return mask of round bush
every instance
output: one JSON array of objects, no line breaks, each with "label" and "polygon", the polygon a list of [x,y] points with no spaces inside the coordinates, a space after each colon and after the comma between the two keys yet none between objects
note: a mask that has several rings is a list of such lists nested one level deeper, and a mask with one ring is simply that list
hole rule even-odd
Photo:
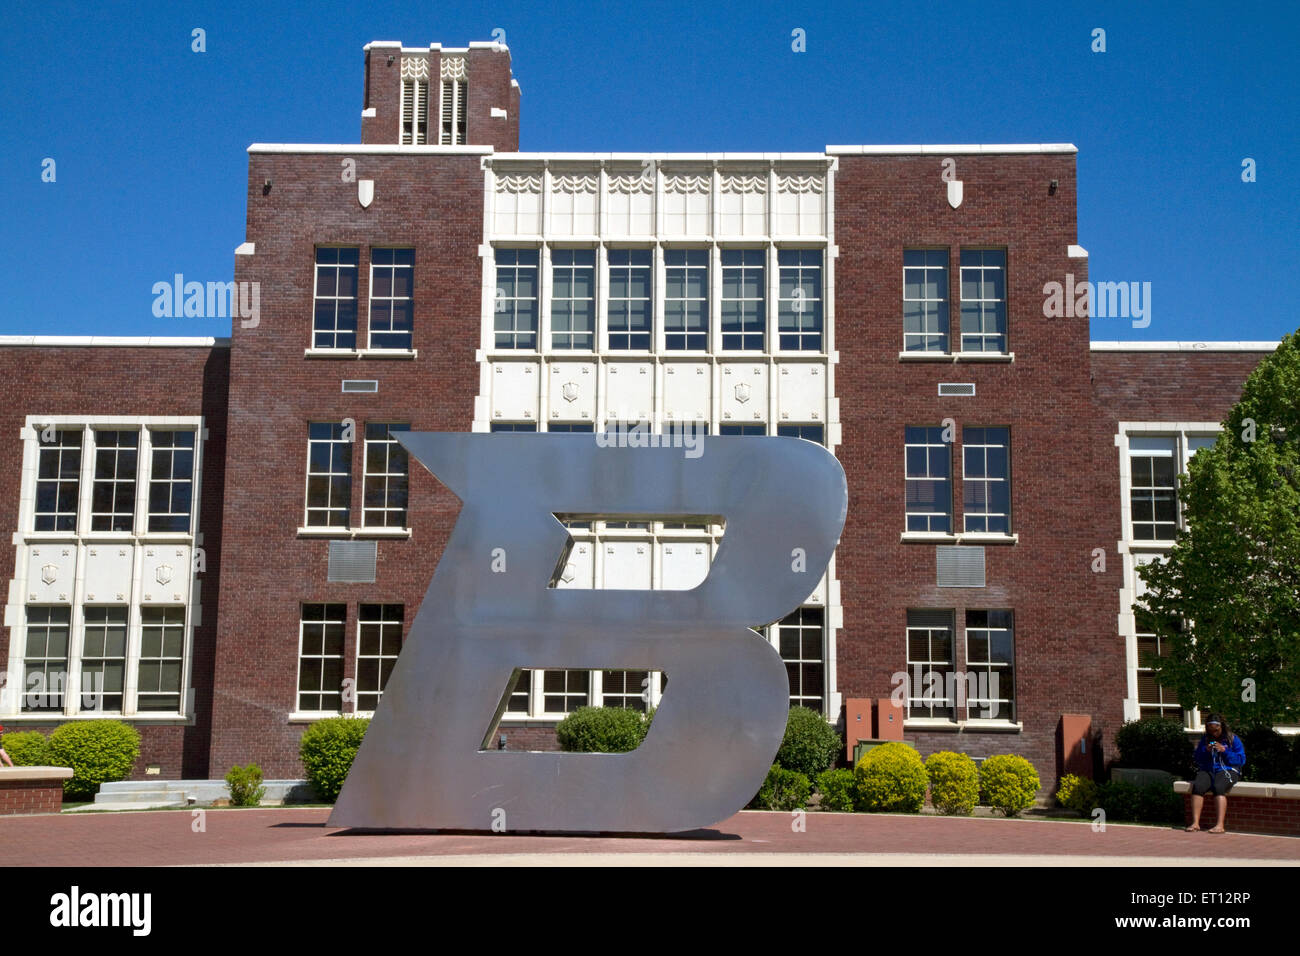
[{"label": "round bush", "polygon": [[979,801],[979,772],[974,762],[967,754],[954,752],[937,752],[925,760],[924,766],[930,782],[931,803],[943,814],[970,816]]},{"label": "round bush", "polygon": [[231,805],[235,807],[258,807],[266,792],[266,787],[262,785],[263,773],[259,765],[251,762],[247,767],[233,766],[225,778],[230,794]]},{"label": "round bush", "polygon": [[1099,806],[1099,788],[1093,780],[1068,773],[1060,779],[1056,796],[1058,803],[1066,808],[1085,815],[1090,815],[1093,808]]},{"label": "round bush", "polygon": [[1182,795],[1173,791],[1172,787],[1156,784],[1140,787],[1137,804],[1137,819],[1143,822],[1160,823],[1180,823],[1184,817],[1184,805]]},{"label": "round bush", "polygon": [[1109,821],[1138,820],[1141,797],[1139,788],[1133,784],[1121,781],[1114,781],[1103,784],[1099,789],[1098,800]]},{"label": "round bush", "polygon": [[855,808],[855,780],[853,771],[841,768],[825,771],[816,777],[816,789],[821,794],[820,807],[825,810],[841,812],[853,812]]},{"label": "round bush", "polygon": [[773,764],[760,790],[749,804],[748,808],[785,811],[792,811],[805,807],[811,792],[811,784],[807,776],[799,772],[787,770]]},{"label": "round bush", "polygon": [[611,707],[581,707],[563,719],[556,727],[556,736],[561,750],[569,752],[602,753],[621,753],[633,750],[645,739],[650,723],[638,710]]},{"label": "round bush", "polygon": [[783,740],[775,758],[775,763],[785,769],[800,772],[811,779],[832,766],[843,748],[843,743],[837,731],[829,725],[820,713],[809,708],[797,706],[790,708]]},{"label": "round bush", "polygon": [[892,742],[875,747],[866,754],[855,769],[855,802],[858,808],[870,812],[895,812],[918,813],[923,805],[929,780],[923,762],[917,750],[901,742]]},{"label": "round bush", "polygon": [[129,775],[140,750],[140,736],[133,727],[117,720],[88,720],[60,725],[48,737],[46,757],[51,765],[70,767],[75,775],[64,783],[64,795],[72,799],[87,800],[93,798],[102,783],[123,780]]},{"label": "round bush", "polygon": [[1163,718],[1145,718],[1122,725],[1116,733],[1116,744],[1122,766],[1130,768],[1144,768],[1165,770],[1181,779],[1189,776],[1193,767],[1192,762],[1194,747],[1180,721]]},{"label": "round bush", "polygon": [[350,717],[332,717],[317,721],[307,728],[300,741],[299,755],[308,778],[319,797],[326,802],[335,802],[346,779],[369,724],[369,719]]},{"label": "round bush", "polygon": [[1297,753],[1291,742],[1271,728],[1255,728],[1240,734],[1248,762],[1243,769],[1243,779],[1256,782],[1288,783],[1295,779],[1297,771],[1296,759]]},{"label": "round bush", "polygon": [[1009,818],[1032,805],[1040,785],[1038,774],[1032,764],[1024,758],[1016,755],[999,755],[986,758],[980,768],[979,775],[981,794],[989,806],[999,809]]},{"label": "round bush", "polygon": [[0,749],[4,749],[16,766],[40,766],[49,765],[47,738],[37,730],[4,734],[0,742]]}]

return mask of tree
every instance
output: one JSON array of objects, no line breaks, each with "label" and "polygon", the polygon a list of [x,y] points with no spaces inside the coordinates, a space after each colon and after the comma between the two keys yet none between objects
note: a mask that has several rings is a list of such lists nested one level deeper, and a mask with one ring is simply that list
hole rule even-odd
[{"label": "tree", "polygon": [[1179,494],[1187,521],[1166,559],[1140,568],[1148,593],[1134,606],[1141,626],[1167,642],[1169,656],[1152,662],[1156,679],[1186,704],[1212,708],[1241,729],[1300,721],[1300,330],[1282,339],[1280,347],[1251,373],[1215,444],[1198,451],[1180,482]]}]

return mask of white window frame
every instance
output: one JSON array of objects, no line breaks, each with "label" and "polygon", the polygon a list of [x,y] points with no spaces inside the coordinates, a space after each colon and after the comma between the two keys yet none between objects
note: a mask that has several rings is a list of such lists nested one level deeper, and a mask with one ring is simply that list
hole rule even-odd
[{"label": "white window frame", "polygon": [[[950,250],[946,248],[905,248],[904,253],[903,276],[903,300],[905,307],[908,302],[918,302],[922,304],[924,332],[909,332],[904,328],[904,352],[911,354],[950,354],[952,350],[950,303],[949,264]],[[946,295],[938,299],[931,299],[925,294],[930,272],[940,272]],[[908,294],[909,272],[921,272],[921,298],[910,298]],[[927,259],[932,253],[943,258],[941,266],[924,261],[919,265],[907,265],[908,253],[919,253]],[[940,331],[928,332],[927,306],[937,302]],[[936,336],[942,340],[938,349],[928,348],[929,340]],[[919,339],[923,348],[913,348],[913,341]]]},{"label": "white window frame", "polygon": [[[961,306],[971,303],[979,305],[979,331],[966,332],[962,323],[962,308],[958,312],[958,337],[959,351],[963,353],[1007,355],[1009,351],[1008,256],[1004,247],[962,247],[959,251],[959,301]],[[969,299],[965,298],[965,277],[968,272],[979,272],[979,286],[982,293],[985,280],[985,273],[1001,271],[1003,298],[986,298],[982,296]],[[989,331],[989,314],[996,316],[1000,307],[1004,329],[1001,333]],[[976,265],[963,265],[960,258],[967,253],[981,253],[981,262]],[[982,256],[987,253],[1001,253],[1002,265],[991,265],[984,262]],[[965,342],[968,337],[980,339],[980,348],[967,349]],[[995,345],[997,338],[1001,338],[1001,348],[988,348],[989,342],[992,338]]]},{"label": "white window frame", "polygon": [[[963,503],[962,526],[963,534],[1011,535],[1013,531],[1011,508],[1011,485],[1012,477],[1010,428],[1006,426],[989,426],[969,425],[963,427],[961,455],[963,482]],[[993,486],[1000,483],[1007,486],[1007,510],[1005,514],[988,510],[991,503]],[[988,449],[1003,448],[1005,460],[1005,474],[989,477]],[[987,441],[973,442],[968,440],[967,435],[971,429],[978,429],[982,432],[997,430],[1005,434],[1005,445]],[[984,485],[984,511],[974,510],[967,498],[967,492],[971,485]],[[983,458],[984,476],[972,477],[967,474],[968,456],[973,451]],[[988,527],[991,520],[998,517],[1005,518],[1006,529],[994,530]],[[985,528],[970,528],[969,523],[972,518],[983,521]]]},{"label": "white window frame", "polygon": [[[331,601],[301,601],[298,606],[299,638],[297,650],[297,664],[294,690],[293,709],[294,715],[337,716],[344,714],[343,682],[346,678],[346,632],[349,602]],[[303,710],[301,706],[303,693],[315,694],[318,698],[332,692],[324,689],[313,691],[304,691],[302,687],[303,663],[307,659],[322,662],[322,679],[324,670],[323,661],[337,659],[339,665],[340,685],[337,691],[339,698],[339,710],[314,709]],[[343,632],[343,644],[338,655],[318,654],[304,655],[305,630],[308,624],[326,626],[332,624],[340,624]],[[327,609],[335,606],[343,608],[343,619],[324,618],[310,621],[305,618],[305,607],[309,605],[319,605]]]},{"label": "white window frame", "polygon": [[[414,293],[415,259],[415,249],[413,245],[372,246],[369,255],[368,310],[367,319],[367,353],[410,355],[415,352],[415,297]],[[375,333],[374,305],[377,301],[390,303],[390,324],[392,309],[398,302],[410,302],[411,326],[409,331],[410,343],[407,347],[375,346],[374,341]],[[408,270],[410,275],[410,296],[399,296],[392,294],[385,296],[375,296],[375,272],[376,268],[391,270],[394,280],[400,270]],[[411,252],[411,263],[375,263],[376,251]],[[393,335],[400,333],[392,327],[379,330],[379,334]]]}]

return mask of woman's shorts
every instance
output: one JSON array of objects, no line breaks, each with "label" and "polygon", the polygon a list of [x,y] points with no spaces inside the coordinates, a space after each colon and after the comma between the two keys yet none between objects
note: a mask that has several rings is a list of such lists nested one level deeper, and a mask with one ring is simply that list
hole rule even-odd
[{"label": "woman's shorts", "polygon": [[1192,784],[1192,792],[1199,795],[1203,795],[1212,790],[1216,796],[1226,795],[1231,789],[1235,781],[1227,771],[1219,771],[1214,774],[1212,779],[1210,772],[1199,770]]}]

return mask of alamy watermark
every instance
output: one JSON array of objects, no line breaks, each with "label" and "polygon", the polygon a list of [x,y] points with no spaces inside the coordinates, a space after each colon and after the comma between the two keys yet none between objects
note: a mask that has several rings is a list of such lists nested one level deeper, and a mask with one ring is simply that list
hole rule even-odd
[{"label": "alamy watermark", "polygon": [[968,672],[956,670],[923,670],[919,664],[914,666],[911,674],[905,671],[895,672],[891,677],[891,701],[894,707],[905,707],[909,705],[955,707],[959,716],[968,705],[979,707],[978,719],[996,719],[1000,716],[999,677],[997,671]]},{"label": "alamy watermark", "polygon": [[185,281],[183,274],[176,273],[171,282],[161,281],[153,283],[153,316],[161,318],[241,318],[241,328],[256,328],[260,322],[260,283],[256,281],[207,282]]},{"label": "alamy watermark", "polygon": [[606,429],[595,433],[596,445],[602,448],[682,448],[685,459],[699,458],[703,453],[703,439],[707,434],[707,426],[701,422],[688,421],[668,424],[664,433],[652,432],[648,423],[643,421],[625,421],[618,420],[610,422]]},{"label": "alamy watermark", "polygon": [[1048,318],[1130,318],[1133,328],[1147,328],[1151,321],[1152,282],[1084,282],[1076,284],[1074,274],[1067,274],[1064,283],[1049,280],[1043,288],[1044,300],[1043,315]]}]

